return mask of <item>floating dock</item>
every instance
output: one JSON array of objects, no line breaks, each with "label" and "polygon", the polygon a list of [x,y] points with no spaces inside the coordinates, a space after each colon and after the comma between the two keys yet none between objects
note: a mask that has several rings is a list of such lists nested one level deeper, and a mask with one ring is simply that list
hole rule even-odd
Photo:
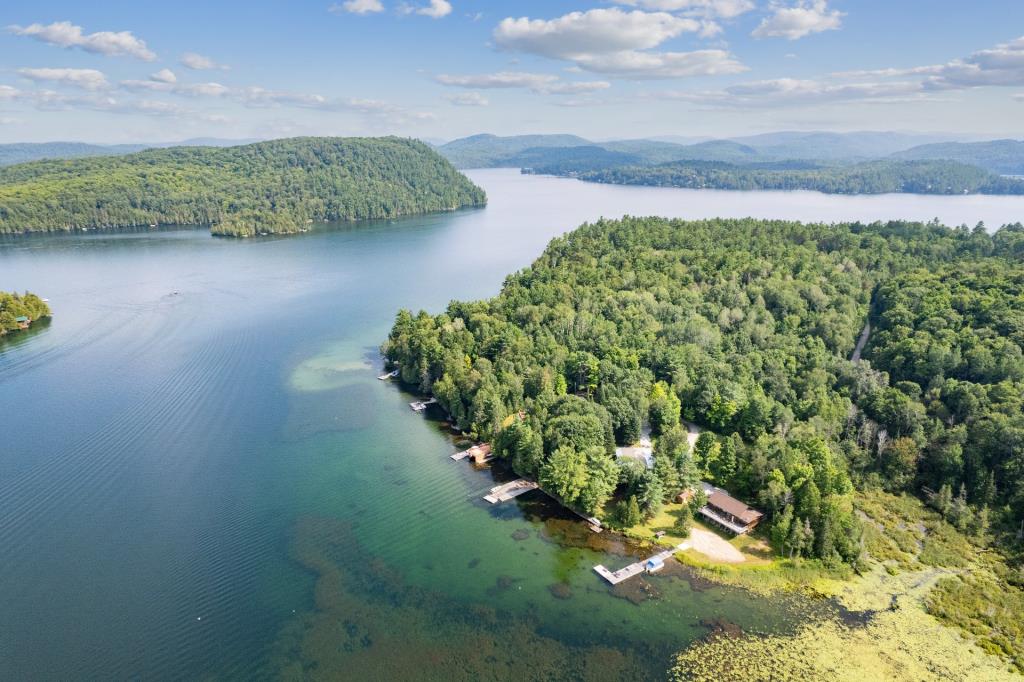
[{"label": "floating dock", "polygon": [[612,571],[601,565],[595,565],[592,569],[613,586],[628,579],[646,572],[652,573],[661,569],[665,561],[674,555],[676,551],[681,550],[686,543],[678,547],[663,551],[639,562],[634,563],[616,571]]},{"label": "floating dock", "polygon": [[535,482],[524,479],[523,478],[491,488],[488,494],[484,496],[485,500],[492,504],[497,504],[512,499],[529,491],[537,489],[540,486]]}]

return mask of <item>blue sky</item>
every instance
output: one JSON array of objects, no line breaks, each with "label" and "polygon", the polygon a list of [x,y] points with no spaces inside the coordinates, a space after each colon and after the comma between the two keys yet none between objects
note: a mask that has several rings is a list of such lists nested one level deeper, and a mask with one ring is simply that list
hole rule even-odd
[{"label": "blue sky", "polygon": [[656,136],[730,136],[787,129],[946,132],[985,137],[1024,136],[1024,3],[1019,0],[662,0],[357,0],[140,3],[112,1],[101,3],[6,0],[0,22],[0,141],[83,140],[97,142],[169,141],[198,136],[241,138],[312,134],[353,135],[390,133],[444,139],[482,132],[502,134],[571,132],[599,139]]}]

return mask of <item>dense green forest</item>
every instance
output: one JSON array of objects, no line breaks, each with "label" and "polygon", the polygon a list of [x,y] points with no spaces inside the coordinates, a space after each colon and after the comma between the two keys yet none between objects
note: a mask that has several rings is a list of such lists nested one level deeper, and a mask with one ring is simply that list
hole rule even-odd
[{"label": "dense green forest", "polygon": [[[747,220],[672,221],[655,218],[627,218],[587,225],[553,242],[532,266],[507,278],[499,297],[483,302],[454,302],[439,316],[401,311],[383,349],[388,360],[399,365],[402,380],[436,396],[460,428],[494,442],[496,453],[585,513],[600,511],[613,494],[623,500],[635,497],[646,514],[697,477],[717,483],[768,512],[768,535],[781,552],[855,564],[861,559],[861,530],[851,494],[857,487],[924,494],[954,524],[973,535],[995,532],[1011,543],[1024,518],[1024,225],[1009,225],[996,232],[915,223],[825,225]],[[635,442],[645,421],[655,434],[654,470],[615,466],[613,446]],[[679,419],[690,419],[708,428],[690,453]],[[875,328],[861,361],[849,359],[867,320]]]},{"label": "dense green forest", "polygon": [[0,291],[0,336],[20,328],[18,318],[24,317],[31,321],[35,321],[44,318],[50,317],[51,312],[46,302],[36,295],[28,292],[23,294],[11,293]]},{"label": "dense green forest", "polygon": [[210,224],[214,234],[236,236],[301,231],[311,222],[388,218],[485,204],[486,195],[427,145],[412,139],[389,138],[293,138],[227,148],[187,147],[148,150],[129,155],[27,163],[0,169],[0,233],[127,227],[157,224]]},{"label": "dense green forest", "polygon": [[933,194],[1024,194],[1024,181],[1000,176],[977,167],[951,161],[873,161],[849,165],[808,167],[797,163],[789,166],[770,163],[741,165],[706,161],[683,161],[657,165],[608,167],[604,165],[587,168],[581,165],[568,167],[563,163],[554,163],[549,166],[534,166],[531,172],[561,175],[569,174],[582,180],[615,184],[663,186],[697,189],[750,190],[810,190],[828,193],[862,194],[897,193]]}]

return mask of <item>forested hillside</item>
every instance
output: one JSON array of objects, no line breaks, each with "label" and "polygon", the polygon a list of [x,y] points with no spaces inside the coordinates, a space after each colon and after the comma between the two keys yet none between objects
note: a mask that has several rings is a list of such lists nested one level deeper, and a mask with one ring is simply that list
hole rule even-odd
[{"label": "forested hillside", "polygon": [[946,159],[974,165],[996,173],[1011,175],[1024,175],[1024,141],[1005,139],[970,143],[951,142],[922,145],[893,154],[892,158],[908,160],[923,160]]},{"label": "forested hillside", "polygon": [[237,236],[300,231],[312,222],[387,218],[482,205],[487,201],[483,192],[426,145],[416,140],[389,138],[291,138],[228,148],[188,147],[149,150],[124,156],[27,163],[0,169],[0,233],[72,230],[82,228],[117,228],[158,224],[209,224],[215,234]]},{"label": "forested hillside", "polygon": [[[612,493],[637,497],[647,514],[698,475],[723,486],[769,513],[769,534],[779,551],[857,564],[862,554],[861,530],[851,494],[858,487],[928,495],[947,518],[968,533],[985,535],[994,527],[1009,544],[1024,519],[1024,305],[1024,225],[1006,226],[994,234],[913,223],[822,225],[747,220],[671,221],[651,217],[590,224],[554,241],[532,266],[509,277],[496,299],[469,303],[453,302],[442,315],[400,313],[384,349],[405,381],[435,395],[461,428],[493,441],[498,454],[587,513],[599,510]],[[655,466],[652,472],[620,476],[611,454],[613,445],[633,443],[647,421],[655,434]],[[679,419],[694,420],[712,431],[689,453]],[[848,359],[869,314],[875,328],[864,361]]]},{"label": "forested hillside", "polygon": [[51,316],[51,312],[46,302],[36,295],[28,292],[22,295],[0,291],[0,336],[13,331],[20,329],[18,318],[24,317],[31,321],[34,321]]},{"label": "forested hillside", "polygon": [[[682,161],[658,165],[610,167],[602,166],[584,169],[579,166],[570,169],[573,176],[586,181],[616,184],[662,186],[698,189],[751,190],[810,190],[828,193],[857,194],[900,193],[931,194],[1024,194],[1024,181],[999,176],[977,167],[950,161],[874,161],[845,166],[825,166],[809,167],[803,162],[777,163],[737,165],[717,162]],[[566,174],[563,165],[533,167],[533,173]]]},{"label": "forested hillside", "polygon": [[549,147],[566,147],[585,146],[591,144],[588,140],[572,135],[521,135],[504,137],[487,134],[481,134],[451,141],[438,147],[438,151],[458,168],[513,167],[518,165],[511,157],[528,149],[537,149]]}]

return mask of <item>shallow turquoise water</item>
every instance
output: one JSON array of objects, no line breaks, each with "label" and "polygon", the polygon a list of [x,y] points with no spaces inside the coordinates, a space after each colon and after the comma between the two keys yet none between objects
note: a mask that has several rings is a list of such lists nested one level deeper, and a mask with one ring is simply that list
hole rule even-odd
[{"label": "shallow turquoise water", "polygon": [[[332,597],[360,599],[381,621],[352,623],[420,641],[467,625],[457,614],[485,607],[500,613],[500,625],[478,624],[482,632],[499,632],[514,650],[516,633],[547,638],[550,658],[608,646],[640,659],[646,676],[660,676],[673,652],[707,631],[706,621],[720,619],[762,631],[791,623],[794,605],[764,602],[740,592],[691,584],[684,576],[652,578],[649,598],[638,604],[612,595],[590,568],[599,561],[615,567],[631,562],[632,550],[606,538],[597,542],[535,493],[494,509],[480,500],[493,475],[447,459],[455,446],[439,424],[409,410],[409,395],[379,380],[378,348],[398,307],[441,309],[450,300],[496,294],[505,274],[531,262],[551,237],[595,217],[655,213],[693,217],[758,210],[743,194],[596,186],[499,170],[472,173],[491,195],[488,209],[332,229],[290,238],[237,241],[212,239],[202,230],[28,238],[0,243],[0,289],[29,289],[51,299],[54,320],[0,344],[0,548],[0,675],[5,679],[275,677],[294,662],[310,677],[347,677],[351,665],[390,661],[396,655],[366,636],[354,652],[292,647],[289,642],[320,637]],[[1011,219],[1023,203],[991,204],[878,197],[875,203],[835,196],[822,218],[929,217],[935,213],[956,223],[972,211],[991,225]],[[340,588],[311,567],[311,553],[352,578]],[[764,193],[763,211],[808,210],[793,202]],[[342,523],[307,533],[311,520]],[[495,677],[518,677],[514,668],[491,671]],[[451,656],[463,655],[464,642],[451,643]],[[395,577],[385,588],[375,581],[382,574]],[[415,674],[430,679],[432,669],[420,667]]]}]

